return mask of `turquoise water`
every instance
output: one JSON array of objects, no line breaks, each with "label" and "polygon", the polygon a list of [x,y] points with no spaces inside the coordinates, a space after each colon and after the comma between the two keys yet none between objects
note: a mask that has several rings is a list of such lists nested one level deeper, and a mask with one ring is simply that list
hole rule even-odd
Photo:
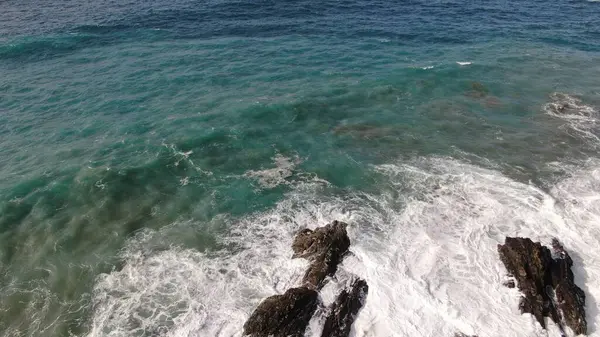
[{"label": "turquoise water", "polygon": [[[394,181],[381,167],[441,159],[461,163],[454,175],[470,174],[464,170],[488,169],[516,183],[551,192],[560,181],[598,157],[596,114],[600,105],[600,3],[583,1],[543,2],[539,1],[465,2],[303,2],[157,1],[138,3],[2,2],[0,13],[0,336],[148,336],[177,334],[183,336],[238,335],[234,327],[213,329],[210,317],[227,317],[207,309],[190,309],[189,302],[114,284],[124,272],[166,252],[183,250],[195,253],[198,274],[213,256],[237,257],[246,248],[237,230],[250,222],[260,225],[263,214],[277,214],[300,191],[312,191],[299,199],[315,201],[309,206],[289,206],[313,209],[311,226],[346,216],[351,224],[392,221],[386,217],[352,223],[352,214],[368,213],[382,205],[370,206],[367,196],[402,195],[397,202],[384,205],[401,214],[410,200],[422,198],[431,188],[415,188],[406,174]],[[346,213],[343,203],[333,203],[338,210],[326,214],[317,206],[328,200],[354,200],[359,194],[364,197]],[[248,298],[248,304],[224,308],[245,316],[267,291]],[[305,220],[279,217],[285,238]],[[182,314],[203,313],[192,320],[206,322],[186,331]],[[273,294],[280,286],[269,277],[257,276]],[[551,104],[566,104],[566,115],[582,118],[563,118]],[[153,299],[171,309],[142,308]],[[154,322],[149,327],[135,320],[137,309],[142,317]],[[140,283],[162,280],[159,271]],[[273,254],[285,258],[285,250]]]}]

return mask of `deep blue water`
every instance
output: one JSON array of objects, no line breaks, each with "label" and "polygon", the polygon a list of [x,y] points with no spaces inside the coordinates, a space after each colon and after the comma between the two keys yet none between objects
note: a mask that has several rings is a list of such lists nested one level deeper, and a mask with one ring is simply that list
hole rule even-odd
[{"label": "deep blue water", "polygon": [[[224,1],[7,1],[0,2],[0,336],[97,336],[216,335],[210,319],[202,326],[181,333],[181,310],[165,310],[165,315],[143,313],[156,324],[149,328],[128,316],[156,297],[134,290],[111,293],[106,283],[128,268],[137,270],[134,261],[172,249],[187,249],[201,254],[235,256],[244,245],[233,239],[237,227],[264,213],[275,214],[292,194],[312,184],[319,185],[315,205],[328,198],[351,199],[357,195],[405,195],[419,199],[429,191],[416,189],[408,176],[395,183],[377,168],[439,157],[491,170],[515,181],[549,192],[572,171],[597,157],[598,144],[596,117],[600,101],[600,1]],[[293,228],[303,221],[281,217],[281,228]],[[402,213],[407,200],[390,207]],[[240,334],[222,327],[221,336]],[[225,317],[208,309],[205,317]],[[315,215],[319,221],[333,220]]]}]

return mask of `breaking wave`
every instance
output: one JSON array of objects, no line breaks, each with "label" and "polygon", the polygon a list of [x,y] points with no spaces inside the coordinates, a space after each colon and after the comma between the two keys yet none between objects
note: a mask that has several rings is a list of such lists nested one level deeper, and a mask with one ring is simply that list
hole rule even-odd
[{"label": "breaking wave", "polygon": [[567,123],[563,127],[564,130],[576,137],[582,137],[591,141],[591,144],[596,146],[600,145],[600,139],[598,133],[600,124],[599,115],[600,113],[596,107],[586,104],[579,98],[575,96],[563,93],[553,93],[550,97],[550,102],[545,105],[543,109],[549,115],[563,120]]},{"label": "breaking wave", "polygon": [[[161,232],[144,232],[131,241],[127,250],[123,252],[124,269],[101,276],[94,290],[94,314],[90,336],[241,336],[243,324],[256,305],[264,298],[300,283],[307,262],[290,259],[293,233],[303,227],[314,228],[336,219],[348,222],[352,255],[344,261],[338,274],[321,293],[327,304],[354,273],[365,278],[370,286],[367,302],[354,324],[355,336],[418,336],[451,335],[457,331],[494,337],[500,331],[513,336],[545,336],[546,332],[529,316],[518,314],[518,291],[504,287],[505,271],[497,256],[496,247],[508,235],[526,236],[549,244],[552,237],[560,237],[575,260],[575,277],[588,296],[587,309],[590,335],[595,336],[598,319],[595,299],[600,296],[600,253],[596,250],[600,243],[600,199],[595,193],[600,185],[600,162],[593,161],[553,187],[549,193],[530,185],[511,180],[498,172],[444,157],[436,157],[372,167],[385,178],[380,194],[350,193],[334,196],[325,193],[321,184],[309,183],[299,186],[272,210],[239,220],[222,240],[228,249],[209,253],[175,247],[155,253],[144,248],[150,237],[160,237]],[[322,317],[314,317],[306,336],[318,336]],[[551,334],[558,329],[550,325]]]}]

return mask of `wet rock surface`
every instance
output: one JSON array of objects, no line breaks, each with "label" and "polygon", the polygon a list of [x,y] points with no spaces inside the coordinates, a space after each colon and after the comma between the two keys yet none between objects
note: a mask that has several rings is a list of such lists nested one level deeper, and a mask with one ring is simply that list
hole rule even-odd
[{"label": "wet rock surface", "polygon": [[337,221],[333,221],[332,223],[314,230],[306,229],[299,232],[294,239],[292,246],[294,253],[293,258],[304,258],[310,261],[311,263],[303,279],[303,285],[317,289],[322,288],[326,277],[334,275],[340,262],[347,253],[350,246],[350,242],[346,230],[347,224]]},{"label": "wet rock surface", "polygon": [[557,324],[564,335],[564,325],[568,326],[578,335],[587,333],[587,323],[585,317],[585,294],[574,282],[574,276],[571,270],[573,261],[558,240],[554,239],[552,243],[552,251],[548,248],[527,238],[515,238],[507,237],[504,245],[498,245],[498,250],[501,260],[510,274],[515,278],[517,286],[522,294],[519,307],[522,313],[530,313],[535,317],[542,327],[546,328],[545,317],[549,317]]},{"label": "wet rock surface", "polygon": [[[350,243],[346,230],[347,224],[334,220],[332,223],[314,230],[306,229],[300,231],[296,234],[292,246],[294,253],[292,258],[304,258],[310,261],[310,265],[303,278],[303,286],[287,290],[284,294],[272,296],[266,299],[257,307],[244,325],[244,336],[265,337],[269,336],[278,337],[299,337],[303,336],[310,320],[321,303],[318,291],[324,284],[326,277],[333,276],[336,272],[339,264],[348,252]],[[365,302],[368,290],[367,282],[361,279],[356,279],[349,288],[342,291],[328,312],[322,335],[324,337],[345,337],[349,336],[353,322]]]},{"label": "wet rock surface", "polygon": [[329,313],[326,319],[321,337],[347,337],[350,333],[352,325],[358,313],[365,303],[368,290],[367,282],[361,279],[356,279],[349,289],[343,290],[332,305]]},{"label": "wet rock surface", "polygon": [[244,325],[244,336],[265,337],[271,336],[276,337],[302,337],[310,320],[318,306],[319,302],[319,295],[315,290],[303,287],[288,289],[284,294],[271,296],[263,301],[256,309]]},{"label": "wet rock surface", "polygon": [[567,326],[568,326],[577,334],[586,334],[587,330],[587,325],[585,311],[585,294],[582,289],[575,285],[574,280],[574,276],[571,269],[574,263],[564,248],[556,238],[552,243],[553,251],[558,258],[555,261],[553,271],[553,280],[557,280],[557,284],[554,290],[556,297],[557,305]]}]

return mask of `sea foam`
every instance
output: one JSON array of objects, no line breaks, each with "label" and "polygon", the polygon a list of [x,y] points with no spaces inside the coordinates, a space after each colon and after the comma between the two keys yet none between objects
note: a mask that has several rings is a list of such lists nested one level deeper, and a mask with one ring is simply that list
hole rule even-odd
[{"label": "sea foam", "polygon": [[[299,284],[306,262],[291,259],[291,241],[295,231],[304,227],[314,228],[335,219],[348,222],[352,254],[345,259],[338,274],[323,291],[324,302],[329,304],[353,273],[365,278],[370,288],[366,305],[359,314],[354,326],[355,336],[450,336],[457,331],[485,336],[507,335],[514,336],[547,336],[533,318],[518,313],[518,290],[502,287],[506,272],[498,259],[496,247],[507,236],[525,236],[548,244],[553,236],[561,239],[575,260],[575,280],[586,292],[590,336],[598,336],[596,300],[600,295],[600,235],[597,225],[600,215],[600,198],[594,195],[600,185],[600,162],[592,162],[559,183],[548,193],[530,185],[514,181],[498,172],[444,157],[430,157],[372,167],[388,179],[380,194],[352,193],[342,198],[324,195],[321,184],[309,183],[299,186],[272,210],[239,220],[222,240],[235,249],[207,254],[175,247],[161,252],[146,252],[143,247],[147,237],[160,236],[161,232],[145,232],[131,241],[123,256],[125,263],[124,269],[100,276],[94,291],[94,316],[90,336],[241,336],[243,324],[256,305],[264,298]],[[306,335],[318,337],[323,316],[316,315]],[[549,332],[558,334],[557,328],[550,324]]]},{"label": "sea foam", "polygon": [[[378,193],[351,191],[332,195],[320,179],[301,179],[289,185],[292,189],[273,209],[231,221],[230,231],[219,240],[227,249],[205,253],[178,247],[157,251],[148,248],[150,242],[171,228],[142,232],[130,240],[122,255],[124,268],[99,276],[93,294],[94,309],[89,336],[241,336],[243,324],[255,307],[265,298],[299,284],[308,262],[292,258],[291,244],[294,233],[301,228],[315,228],[336,219],[347,222],[352,245],[350,254],[320,294],[325,305],[332,303],[339,292],[357,274],[370,284],[367,300],[353,327],[353,337],[406,336],[451,336],[456,332],[486,336],[559,336],[559,328],[550,323],[546,332],[529,314],[521,315],[518,309],[519,293],[502,285],[507,278],[506,271],[498,258],[497,247],[508,236],[524,236],[548,245],[554,236],[562,241],[574,261],[575,282],[586,292],[586,309],[589,336],[600,336],[597,300],[600,296],[600,195],[600,159],[589,159],[578,166],[551,163],[568,173],[547,190],[514,180],[497,171],[448,157],[433,156],[372,166],[372,170],[383,178]],[[551,116],[564,120],[575,136],[595,144],[596,109],[571,95],[554,94],[543,110]],[[274,158],[275,168],[246,174],[266,187],[284,183],[300,161],[279,156]],[[320,336],[325,310],[320,309],[310,323],[305,336]]]}]

